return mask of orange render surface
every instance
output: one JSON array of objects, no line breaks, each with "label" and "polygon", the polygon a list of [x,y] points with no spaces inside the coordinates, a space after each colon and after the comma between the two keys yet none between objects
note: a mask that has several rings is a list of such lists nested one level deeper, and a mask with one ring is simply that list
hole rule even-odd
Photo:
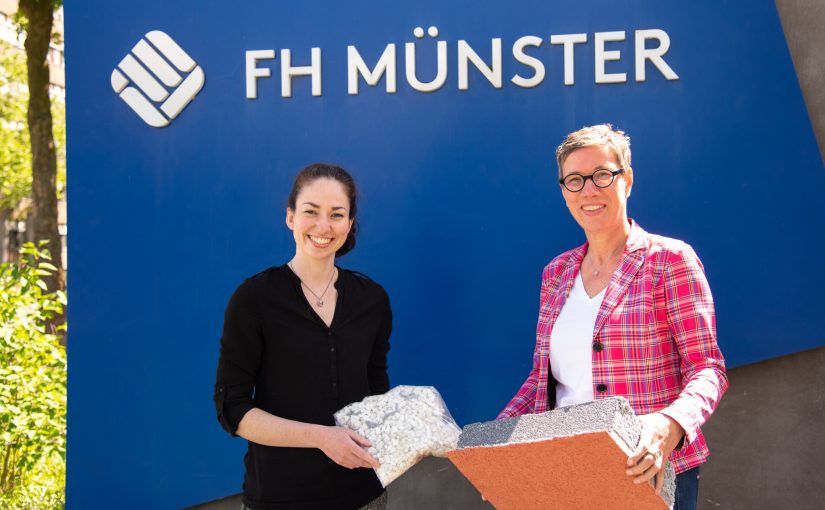
[{"label": "orange render surface", "polygon": [[625,465],[628,455],[608,432],[602,431],[533,442],[474,447],[451,451],[447,456],[462,473],[497,510],[597,509],[602,510],[665,510],[669,508],[649,484],[636,485],[625,473]]}]

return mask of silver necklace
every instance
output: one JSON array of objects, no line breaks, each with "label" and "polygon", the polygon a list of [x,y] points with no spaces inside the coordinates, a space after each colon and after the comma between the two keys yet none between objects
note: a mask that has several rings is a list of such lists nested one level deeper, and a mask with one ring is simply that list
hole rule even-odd
[{"label": "silver necklace", "polygon": [[337,268],[334,268],[334,270],[329,281],[324,290],[320,295],[320,296],[313,291],[301,278],[297,273],[293,267],[290,262],[288,265],[293,272],[299,279],[301,283],[316,299],[315,305],[319,307],[323,307],[324,303],[323,298],[327,292],[334,278],[337,273]]},{"label": "silver necklace", "polygon": [[588,261],[592,268],[593,274],[594,276],[598,276],[603,269],[612,265],[612,260],[615,255],[612,255],[601,267],[597,268],[596,267],[594,259],[592,257],[588,257]]},{"label": "silver necklace", "polygon": [[598,276],[600,273],[600,269],[596,269],[595,267],[595,264],[591,259],[590,263],[593,268],[593,272],[594,276]]}]

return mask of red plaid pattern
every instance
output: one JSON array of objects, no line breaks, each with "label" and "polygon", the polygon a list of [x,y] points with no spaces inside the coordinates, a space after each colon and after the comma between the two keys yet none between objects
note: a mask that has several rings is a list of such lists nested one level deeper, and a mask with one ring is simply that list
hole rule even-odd
[{"label": "red plaid pattern", "polygon": [[[625,396],[637,415],[661,412],[677,421],[687,433],[682,447],[672,452],[671,459],[677,474],[700,465],[708,455],[708,448],[700,428],[713,411],[728,385],[723,358],[716,341],[715,314],[711,293],[700,261],[690,246],[681,241],[648,234],[634,222],[619,265],[607,287],[594,327],[594,341],[604,345],[600,352],[592,351],[593,391],[596,399],[612,396]],[[543,271],[536,346],[534,350],[532,370],[517,394],[500,414],[501,418],[548,411],[551,399],[555,402],[554,385],[547,386],[552,377],[549,365],[550,333],[576,278],[588,244],[557,256]]]}]

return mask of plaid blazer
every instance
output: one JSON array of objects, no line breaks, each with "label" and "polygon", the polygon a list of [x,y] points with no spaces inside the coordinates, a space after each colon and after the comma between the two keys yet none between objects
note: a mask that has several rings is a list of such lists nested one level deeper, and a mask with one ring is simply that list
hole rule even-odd
[{"label": "plaid blazer", "polygon": [[[593,392],[596,399],[612,396],[625,396],[638,416],[659,411],[677,421],[685,429],[685,438],[681,446],[672,453],[670,459],[677,473],[696,467],[707,459],[708,449],[700,427],[710,416],[728,385],[723,357],[716,340],[715,315],[711,293],[701,263],[691,247],[682,241],[649,234],[631,220],[631,231],[619,264],[608,285],[594,327],[592,357]],[[555,385],[549,365],[551,331],[572,287],[588,247],[586,243],[582,246],[557,256],[543,271],[538,323],[532,370],[518,392],[497,418],[503,418],[548,411],[555,406]]]}]

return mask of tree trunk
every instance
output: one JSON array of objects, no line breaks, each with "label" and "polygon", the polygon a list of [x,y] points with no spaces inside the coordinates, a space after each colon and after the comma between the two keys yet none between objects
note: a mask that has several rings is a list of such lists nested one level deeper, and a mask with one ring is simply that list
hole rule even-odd
[{"label": "tree trunk", "polygon": [[[29,90],[28,125],[30,134],[32,154],[32,194],[33,234],[36,241],[48,240],[47,246],[52,258],[52,262],[58,269],[57,274],[43,278],[50,291],[66,288],[62,260],[62,249],[58,226],[56,178],[57,171],[55,145],[53,137],[49,90],[50,80],[47,58],[49,51],[52,31],[54,4],[52,0],[20,0],[19,7],[27,19],[28,23],[24,45],[27,57],[28,84]],[[51,325],[63,322],[59,320]]]},{"label": "tree trunk", "polygon": [[8,243],[9,233],[6,227],[6,223],[10,216],[10,209],[2,209],[0,212],[0,263],[4,263],[8,261]]},{"label": "tree trunk", "polygon": [[29,89],[28,124],[30,134],[32,154],[32,211],[34,223],[33,234],[36,241],[49,240],[48,247],[52,257],[52,262],[60,272],[46,282],[50,290],[62,289],[66,286],[63,278],[61,242],[58,230],[56,177],[57,173],[55,146],[53,137],[49,90],[50,80],[47,58],[49,50],[53,23],[53,0],[21,0],[18,5],[28,20],[27,36],[24,44],[27,56],[28,85]]}]

